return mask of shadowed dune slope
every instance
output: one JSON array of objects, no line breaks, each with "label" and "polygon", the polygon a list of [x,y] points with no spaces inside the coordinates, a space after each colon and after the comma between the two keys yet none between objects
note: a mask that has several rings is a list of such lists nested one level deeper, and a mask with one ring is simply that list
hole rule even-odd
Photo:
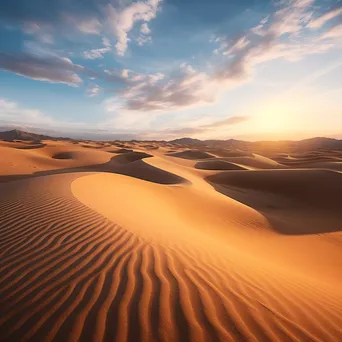
[{"label": "shadowed dune slope", "polygon": [[248,169],[270,169],[285,168],[287,167],[269,158],[259,155],[255,154],[254,153],[252,157],[245,156],[247,157],[228,157],[223,159],[226,160],[226,161],[237,164]]},{"label": "shadowed dune slope", "polygon": [[115,159],[110,163],[108,163],[108,169],[104,168],[105,171],[116,173],[132,177],[155,183],[172,185],[173,184],[189,184],[189,181],[179,176],[167,171],[158,168],[148,164],[141,160],[137,160],[127,163],[117,165]]},{"label": "shadowed dune slope", "polygon": [[52,158],[57,159],[74,159],[74,154],[71,152],[59,152],[54,154],[53,153]]},{"label": "shadowed dune slope", "polygon": [[169,154],[169,156],[186,159],[193,159],[191,160],[204,159],[213,158],[213,155],[212,155],[208,153],[197,150],[185,150],[187,151],[178,152]]},{"label": "shadowed dune slope", "polygon": [[341,174],[332,171],[318,170],[272,170],[270,171],[252,171],[219,173],[214,175],[208,176],[207,180],[213,183],[249,189],[285,196],[294,200],[298,200],[311,206],[325,209],[341,211],[341,204],[339,200],[342,190],[342,178]]},{"label": "shadowed dune slope", "polygon": [[133,152],[127,152],[113,158],[112,157],[112,161],[117,163],[124,164],[130,163],[132,162],[146,158],[153,157],[151,156],[153,155],[142,152],[135,152],[131,151]]},{"label": "shadowed dune slope", "polygon": [[256,171],[231,171],[208,176],[206,179],[220,192],[263,213],[268,219],[276,230],[284,234],[323,234],[331,232],[339,232],[335,236],[342,244],[342,227],[341,223],[342,217],[340,196],[342,189],[342,175],[337,172],[325,170],[308,170],[278,170]]},{"label": "shadowed dune slope", "polygon": [[107,150],[107,152],[119,154],[134,152],[133,151],[132,149],[120,148],[121,149],[111,150]]},{"label": "shadowed dune slope", "polygon": [[229,162],[228,162],[221,160],[209,160],[211,161],[207,161],[199,162],[195,164],[195,168],[205,170],[244,170],[246,169],[242,167]]}]

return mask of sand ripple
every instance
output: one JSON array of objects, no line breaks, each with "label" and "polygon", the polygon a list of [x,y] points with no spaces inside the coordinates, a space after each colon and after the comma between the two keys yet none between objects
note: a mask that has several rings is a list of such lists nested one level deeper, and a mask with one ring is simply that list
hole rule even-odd
[{"label": "sand ripple", "polygon": [[70,191],[71,183],[82,174],[53,175],[0,185],[0,192],[7,194],[0,199],[1,228],[0,233],[0,341],[250,341],[337,341],[342,339],[341,297],[279,271],[267,267],[266,263],[249,263],[234,252],[224,254],[206,246],[203,242],[193,243],[174,239],[167,243],[155,241],[120,226],[80,202]]}]

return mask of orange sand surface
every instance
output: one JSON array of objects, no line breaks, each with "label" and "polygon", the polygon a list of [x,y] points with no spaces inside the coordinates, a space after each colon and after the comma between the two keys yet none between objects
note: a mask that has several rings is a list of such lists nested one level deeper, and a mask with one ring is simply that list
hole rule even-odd
[{"label": "orange sand surface", "polygon": [[0,341],[203,341],[342,341],[342,158],[338,151],[332,151],[266,155],[217,150],[205,151],[164,143],[129,142],[113,143],[46,141],[36,143],[0,141]]}]

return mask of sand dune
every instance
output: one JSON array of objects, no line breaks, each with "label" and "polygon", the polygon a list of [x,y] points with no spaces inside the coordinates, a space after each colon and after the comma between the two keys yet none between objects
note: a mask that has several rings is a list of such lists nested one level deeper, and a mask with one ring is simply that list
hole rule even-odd
[{"label": "sand dune", "polygon": [[129,153],[134,151],[132,149],[120,148],[121,149],[112,150],[108,150],[108,152],[119,154],[124,153]]},{"label": "sand dune", "polygon": [[244,170],[244,168],[235,164],[221,160],[209,160],[211,161],[198,162],[195,166],[197,169],[210,170]]},{"label": "sand dune", "polygon": [[[197,162],[203,154],[185,152],[186,159],[168,156],[167,149],[162,146],[147,153],[138,145],[133,152],[109,153],[105,144],[102,148],[85,148],[77,144],[53,142],[43,142],[47,145],[38,149],[20,150],[8,145],[0,145],[0,152],[7,156],[0,161],[0,167],[3,177],[19,174],[27,179],[4,178],[0,186],[0,341],[10,341],[251,341],[338,341],[342,339],[342,295],[340,286],[342,277],[342,248],[340,195],[342,188],[342,176],[338,171],[278,169],[280,164],[262,156],[231,158],[250,158],[269,170],[241,170],[238,163],[238,170],[215,171],[220,158]],[[234,168],[235,164],[223,157],[223,162]]]},{"label": "sand dune", "polygon": [[196,160],[199,159],[206,159],[211,158],[214,156],[210,154],[202,151],[196,150],[186,150],[184,151],[178,152],[170,154],[170,156],[180,158],[189,159],[193,160],[192,159]]},{"label": "sand dune", "polygon": [[215,183],[228,185],[270,193],[285,196],[292,200],[297,200],[312,206],[323,209],[340,211],[341,207],[339,200],[339,194],[342,193],[342,176],[333,171],[317,170],[273,170],[271,171],[235,172],[219,173],[208,177],[208,180]]},{"label": "sand dune", "polygon": [[152,155],[144,152],[126,152],[126,153],[116,157],[111,160],[121,164],[125,164],[129,163],[146,158],[152,157]]},{"label": "sand dune", "polygon": [[342,178],[340,174],[332,171],[322,170],[270,170],[266,171],[226,172],[208,176],[207,180],[213,184],[221,192],[263,213],[274,225],[278,231],[287,234],[312,234],[334,232],[341,231],[341,213],[340,194],[342,190]]},{"label": "sand dune", "polygon": [[285,168],[287,167],[278,162],[269,158],[256,154],[251,155],[253,156],[241,157],[228,157],[223,159],[232,163],[240,165],[244,167],[252,170],[255,169],[270,169]]}]

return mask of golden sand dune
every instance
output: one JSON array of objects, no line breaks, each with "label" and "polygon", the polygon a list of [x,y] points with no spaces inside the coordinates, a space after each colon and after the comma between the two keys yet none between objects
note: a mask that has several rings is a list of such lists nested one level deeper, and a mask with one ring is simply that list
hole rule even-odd
[{"label": "golden sand dune", "polygon": [[[15,169],[27,178],[0,184],[0,341],[269,341],[338,341],[342,339],[342,295],[340,286],[342,277],[342,243],[341,228],[330,226],[342,219],[338,202],[342,175],[336,172],[309,170],[226,171],[202,170],[194,168],[196,161],[170,157],[161,147],[148,154],[142,151],[113,154],[100,149],[84,148],[78,145],[48,143],[44,148],[33,150],[18,150],[7,146],[1,147],[16,164]],[[11,171],[6,160],[2,160],[0,166],[3,173]],[[40,171],[34,174],[28,165],[35,165]]]}]

